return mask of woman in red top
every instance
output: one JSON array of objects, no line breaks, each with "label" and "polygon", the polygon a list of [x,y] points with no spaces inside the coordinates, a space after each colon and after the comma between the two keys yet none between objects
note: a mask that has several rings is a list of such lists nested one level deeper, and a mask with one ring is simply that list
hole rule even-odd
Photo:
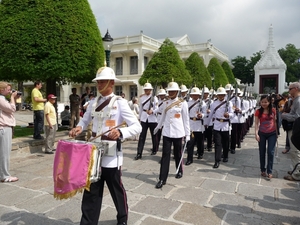
[{"label": "woman in red top", "polygon": [[[260,162],[261,176],[266,177],[270,179],[272,178],[272,173],[274,156],[275,146],[277,138],[276,125],[276,112],[273,107],[272,109],[271,96],[266,95],[262,95],[260,101],[260,108],[256,110],[255,115],[255,137],[258,142],[259,148]],[[266,161],[266,150],[267,152],[267,168],[265,167]],[[266,143],[268,147],[266,149]]]}]

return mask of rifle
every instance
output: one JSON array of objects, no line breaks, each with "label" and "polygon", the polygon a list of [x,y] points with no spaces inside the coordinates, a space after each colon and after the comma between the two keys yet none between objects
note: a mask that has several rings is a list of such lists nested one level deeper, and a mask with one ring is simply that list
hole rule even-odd
[{"label": "rifle", "polygon": [[193,85],[190,86],[192,87],[190,87],[186,96],[186,102],[188,102],[190,98],[190,94],[193,87]]},{"label": "rifle", "polygon": [[209,110],[211,105],[211,103],[214,93],[214,88],[212,92],[209,96],[208,105],[207,109]]},{"label": "rifle", "polygon": [[[237,82],[235,85],[235,109],[237,106],[237,99],[238,91]],[[236,110],[235,112],[237,114],[238,114]]]},{"label": "rifle", "polygon": [[152,109],[150,108],[153,107],[154,98],[156,94],[157,84],[157,80],[156,83],[152,91],[151,97],[150,98],[150,102],[148,110]]},{"label": "rifle", "polygon": [[230,102],[231,94],[231,86],[230,89],[229,93],[227,97],[225,108],[225,113],[228,112],[229,100]]},{"label": "rifle", "polygon": [[201,98],[199,102],[199,110],[197,111],[202,112],[202,110],[203,102],[204,94],[205,84],[202,90]]}]

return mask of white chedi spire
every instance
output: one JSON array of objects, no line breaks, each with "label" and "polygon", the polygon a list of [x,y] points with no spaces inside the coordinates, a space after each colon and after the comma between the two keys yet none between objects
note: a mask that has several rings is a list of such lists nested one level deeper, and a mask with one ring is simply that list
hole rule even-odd
[{"label": "white chedi spire", "polygon": [[282,69],[286,69],[286,65],[280,56],[274,45],[273,36],[273,27],[271,23],[269,30],[269,39],[267,48],[261,58],[256,64],[254,68],[257,69],[277,69],[281,68]]}]

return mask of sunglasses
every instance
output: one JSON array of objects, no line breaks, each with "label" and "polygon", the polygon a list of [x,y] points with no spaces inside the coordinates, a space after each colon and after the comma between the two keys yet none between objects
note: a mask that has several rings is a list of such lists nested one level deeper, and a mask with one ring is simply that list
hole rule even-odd
[{"label": "sunglasses", "polygon": [[292,87],[290,88],[288,89],[290,90],[295,89],[297,87]]}]

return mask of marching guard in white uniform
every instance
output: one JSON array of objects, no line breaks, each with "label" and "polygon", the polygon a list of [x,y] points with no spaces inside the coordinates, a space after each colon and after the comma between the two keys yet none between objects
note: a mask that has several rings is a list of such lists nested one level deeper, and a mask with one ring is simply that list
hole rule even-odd
[{"label": "marching guard in white uniform", "polygon": [[233,115],[232,103],[228,100],[225,100],[226,92],[224,88],[222,87],[218,87],[216,95],[217,93],[218,100],[217,100],[212,104],[211,109],[211,110],[208,121],[212,120],[214,124],[213,129],[213,134],[215,146],[215,163],[212,168],[218,168],[221,160],[222,150],[223,148],[223,162],[228,162],[229,140],[230,123],[230,119]]},{"label": "marching guard in white uniform", "polygon": [[[166,99],[166,93],[165,89],[160,89],[158,92],[157,97],[158,95],[158,105],[154,111],[154,113],[157,117],[157,122],[159,123],[162,117],[163,108],[163,104]],[[161,128],[156,134],[155,136],[156,140],[156,149],[152,151],[152,155],[155,155],[159,149],[160,142],[162,130]],[[164,121],[161,122],[164,123]],[[163,124],[162,127],[163,129]]]},{"label": "marching guard in white uniform", "polygon": [[156,185],[156,188],[160,188],[166,183],[169,172],[171,150],[172,145],[173,143],[175,162],[176,168],[178,168],[178,172],[175,177],[178,179],[182,177],[183,173],[181,158],[183,153],[182,143],[185,136],[186,141],[190,141],[190,133],[189,118],[188,107],[187,102],[182,100],[178,98],[179,87],[176,82],[170,82],[167,89],[169,96],[169,100],[165,101],[164,104],[162,118],[156,128],[154,132],[156,134],[160,128],[161,129],[164,121],[164,126],[162,130],[163,142],[162,156],[161,161],[160,170],[159,181]]},{"label": "marching guard in white uniform", "polygon": [[143,88],[145,93],[145,94],[140,97],[139,101],[139,119],[142,127],[142,131],[139,137],[139,139],[137,149],[137,155],[135,156],[135,160],[141,159],[142,157],[143,149],[145,144],[148,128],[150,128],[151,137],[152,141],[152,153],[150,154],[156,154],[157,145],[155,136],[153,133],[154,130],[157,125],[157,118],[153,111],[155,111],[157,107],[158,101],[157,97],[154,95],[157,93],[150,93],[154,90],[153,89],[152,85],[149,83],[145,83]]},{"label": "marching guard in white uniform", "polygon": [[[101,140],[109,140],[109,151],[103,155],[101,166],[101,179],[95,183],[91,183],[90,187],[90,191],[85,190],[82,199],[82,215],[80,225],[97,225],[99,219],[103,197],[104,183],[105,182],[109,190],[117,211],[117,225],[127,225],[128,211],[126,191],[123,186],[121,178],[121,167],[123,163],[123,157],[121,145],[121,140],[131,137],[140,133],[142,128],[138,120],[130,108],[126,100],[113,94],[113,88],[115,81],[118,81],[113,70],[108,67],[102,67],[97,71],[96,78],[92,80],[96,82],[99,94],[98,97],[91,101],[83,117],[74,129],[69,132],[69,136],[74,137],[79,134],[92,122],[93,137],[103,133],[109,131],[107,135],[102,135]],[[127,126],[121,127],[117,129],[115,127],[123,123],[125,121]],[[95,142],[101,142],[98,137]]]},{"label": "marching guard in white uniform", "polygon": [[187,161],[185,165],[189,165],[193,163],[193,159],[194,147],[196,143],[197,149],[197,153],[198,159],[202,159],[203,158],[204,150],[204,130],[205,132],[204,124],[203,120],[206,115],[206,105],[203,99],[199,98],[201,94],[199,88],[195,87],[191,89],[191,94],[190,92],[191,99],[188,103],[189,117],[190,121],[190,125],[191,135],[190,140],[187,145]]}]

